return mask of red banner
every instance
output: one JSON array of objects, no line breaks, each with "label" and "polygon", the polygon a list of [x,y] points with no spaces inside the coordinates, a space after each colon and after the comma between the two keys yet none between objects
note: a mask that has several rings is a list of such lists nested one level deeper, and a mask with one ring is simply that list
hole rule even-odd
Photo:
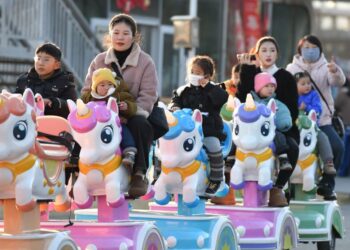
[{"label": "red banner", "polygon": [[116,4],[117,8],[121,9],[126,13],[130,13],[131,10],[138,7],[145,11],[149,7],[150,3],[150,0],[116,0]]},{"label": "red banner", "polygon": [[245,39],[245,43],[247,50],[249,50],[255,46],[256,42],[262,35],[262,30],[260,22],[259,0],[244,0],[243,2],[242,0],[243,6],[243,19],[244,29]]}]

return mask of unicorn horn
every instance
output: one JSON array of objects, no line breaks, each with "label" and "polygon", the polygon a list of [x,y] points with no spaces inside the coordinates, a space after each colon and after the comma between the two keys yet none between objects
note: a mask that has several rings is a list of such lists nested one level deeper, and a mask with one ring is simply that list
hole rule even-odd
[{"label": "unicorn horn", "polygon": [[230,112],[234,111],[235,104],[234,101],[234,97],[231,95],[229,95],[227,103],[227,107],[226,105],[228,111],[232,111]]},{"label": "unicorn horn", "polygon": [[244,108],[244,110],[248,111],[252,111],[256,109],[256,107],[255,103],[251,94],[247,94],[246,100]]},{"label": "unicorn horn", "polygon": [[81,99],[78,99],[77,102],[77,115],[80,116],[84,116],[88,114],[89,113],[89,109]]},{"label": "unicorn horn", "polygon": [[165,109],[165,113],[166,117],[169,127],[174,126],[177,124],[177,120],[176,118],[169,110]]}]

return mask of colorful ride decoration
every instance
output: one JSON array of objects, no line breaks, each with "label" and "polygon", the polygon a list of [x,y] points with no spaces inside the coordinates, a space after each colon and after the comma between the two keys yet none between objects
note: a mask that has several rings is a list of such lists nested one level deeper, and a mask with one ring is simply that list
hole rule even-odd
[{"label": "colorful ride decoration", "polygon": [[235,111],[233,115],[233,129],[232,134],[233,140],[237,147],[236,154],[236,160],[234,165],[231,170],[231,185],[236,189],[241,189],[245,186],[245,181],[257,181],[259,190],[264,191],[269,190],[272,186],[272,182],[271,177],[274,164],[274,158],[273,153],[270,147],[274,137],[276,128],[274,120],[274,116],[276,112],[276,104],[273,98],[271,99],[267,106],[260,104],[256,104],[249,94],[246,103],[242,105],[236,97],[235,102]]},{"label": "colorful ride decoration", "polygon": [[343,238],[344,234],[343,217],[339,206],[336,201],[325,201],[317,199],[315,189],[316,186],[317,170],[319,162],[315,153],[315,148],[317,144],[317,133],[318,129],[316,123],[316,114],[312,109],[308,115],[300,114],[298,118],[298,125],[300,133],[299,156],[298,163],[291,177],[291,192],[294,194],[293,199],[290,203],[290,208],[293,213],[298,226],[299,240],[302,242],[316,242],[318,249],[325,249],[334,250],[336,238]]},{"label": "colorful ride decoration", "polygon": [[[97,200],[97,210],[95,213],[94,221],[74,221],[74,225],[70,227],[72,237],[82,249],[112,249],[135,250],[147,249],[148,250],[160,250],[165,249],[165,244],[162,237],[152,221],[141,221],[129,220],[129,207],[128,203],[125,199],[125,194],[128,190],[130,178],[128,171],[121,163],[121,151],[120,147],[121,137],[121,127],[117,102],[114,98],[110,98],[106,104],[102,102],[91,102],[85,105],[79,98],[76,103],[68,101],[70,112],[68,119],[72,129],[72,135],[81,147],[79,166],[79,176],[73,187],[74,200],[78,207],[83,208],[87,208],[91,206],[95,197]],[[60,228],[64,227],[64,223],[59,221],[51,222],[47,223],[53,228]],[[84,209],[80,211],[84,214]]]},{"label": "colorful ride decoration", "polygon": [[[166,240],[168,249],[238,249],[237,242],[237,237],[227,216],[211,215],[205,214],[205,204],[202,197],[205,191],[208,176],[209,166],[208,160],[205,152],[203,149],[202,116],[199,110],[182,109],[171,113],[166,111],[169,130],[159,141],[159,146],[158,151],[162,164],[162,171],[157,181],[154,186],[156,204],[149,207],[157,211],[145,213],[133,213],[131,217],[142,219],[155,220],[158,227]],[[174,195],[178,205],[173,211],[169,206],[165,206],[170,200],[172,195]],[[226,155],[231,145],[231,137],[228,133],[223,152]],[[226,195],[228,188],[226,185],[219,190],[218,194]],[[159,213],[160,210],[171,212]]]},{"label": "colorful ride decoration", "polygon": [[293,216],[289,208],[279,208],[267,207],[267,192],[272,186],[272,181],[271,177],[274,164],[274,158],[270,147],[273,141],[275,133],[275,128],[274,115],[276,111],[276,105],[273,99],[269,102],[267,106],[255,103],[249,93],[245,103],[241,104],[237,98],[234,102],[233,125],[232,138],[237,147],[235,163],[231,170],[231,185],[236,189],[243,189],[243,204],[232,206],[223,206],[213,205],[207,206],[207,211],[211,213],[224,214],[228,215],[232,222],[239,236],[239,244],[241,249],[291,249],[296,247],[297,243],[297,227]]},{"label": "colorful ride decoration", "polygon": [[[62,162],[69,157],[69,151],[64,147],[57,146],[54,152],[45,147],[45,143],[38,141],[36,128],[40,129],[40,122],[45,118],[37,117],[36,113],[43,106],[41,102],[37,103],[31,90],[27,89],[22,96],[17,94],[13,95],[7,92],[0,94],[0,132],[1,136],[0,143],[0,197],[3,201],[4,211],[4,218],[3,231],[0,235],[0,244],[2,249],[77,249],[75,244],[68,235],[68,231],[50,231],[40,228],[40,210],[38,202],[42,200],[46,201],[55,199],[55,208],[66,211],[71,203],[66,193],[64,182],[64,174]],[[46,160],[56,161],[60,169],[56,174],[54,179],[47,175],[48,166]]]},{"label": "colorful ride decoration", "polygon": [[[208,177],[209,165],[203,148],[202,115],[199,110],[193,111],[189,109],[182,109],[173,113],[167,112],[167,118],[170,130],[163,137],[159,139],[159,154],[162,165],[162,171],[157,181],[154,186],[155,192],[154,198],[157,203],[161,205],[167,204],[171,198],[171,194],[182,194],[184,205],[190,208],[195,207],[199,204],[199,196],[203,196],[208,182]],[[224,187],[218,192],[227,192],[229,187]]]},{"label": "colorful ride decoration", "polygon": [[313,190],[316,186],[315,182],[315,178],[317,166],[317,157],[315,153],[317,142],[317,138],[318,128],[316,124],[317,118],[316,112],[313,110],[311,110],[308,115],[300,114],[298,118],[298,125],[300,133],[299,154],[297,164],[290,179],[291,183],[301,183],[303,186],[303,191],[309,192]]},{"label": "colorful ride decoration", "polygon": [[118,113],[118,107],[115,99],[109,99],[107,104],[96,102],[92,102],[85,104],[80,100],[77,101],[77,107],[74,102],[69,102],[69,106],[72,111],[69,115],[68,119],[72,129],[73,137],[81,147],[79,166],[79,176],[73,187],[74,199],[75,203],[81,208],[87,208],[91,206],[93,201],[92,196],[97,195],[105,194],[107,199],[108,205],[112,207],[118,207],[123,204],[125,199],[124,194],[128,190],[129,180],[130,179],[128,171],[121,164],[121,150],[119,146],[121,142],[121,125]]}]

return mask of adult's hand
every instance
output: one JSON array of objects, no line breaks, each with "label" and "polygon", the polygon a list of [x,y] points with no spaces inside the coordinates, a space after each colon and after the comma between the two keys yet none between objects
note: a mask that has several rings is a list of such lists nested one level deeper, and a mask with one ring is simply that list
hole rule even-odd
[{"label": "adult's hand", "polygon": [[328,69],[330,73],[336,73],[337,71],[337,66],[334,59],[334,56],[332,56],[330,61],[327,65]]},{"label": "adult's hand", "polygon": [[244,53],[240,54],[237,54],[237,59],[240,64],[246,64],[251,65],[255,64],[251,61],[251,55],[248,53]]}]

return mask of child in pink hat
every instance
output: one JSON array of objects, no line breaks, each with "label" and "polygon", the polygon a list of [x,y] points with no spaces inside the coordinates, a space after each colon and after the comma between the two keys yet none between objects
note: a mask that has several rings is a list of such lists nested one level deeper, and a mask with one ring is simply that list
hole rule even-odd
[{"label": "child in pink hat", "polygon": [[[287,170],[291,170],[292,166],[287,156],[287,153],[289,149],[286,137],[284,133],[288,131],[292,126],[292,120],[290,112],[287,106],[279,100],[275,99],[277,107],[277,111],[275,116],[276,130],[276,135],[274,141],[276,149],[276,153],[279,157],[279,163],[280,169]],[[254,91],[250,91],[255,101],[267,105],[271,98],[275,98],[276,94],[275,93],[277,87],[277,83],[275,78],[271,74],[264,72],[256,75],[254,79]]]}]

